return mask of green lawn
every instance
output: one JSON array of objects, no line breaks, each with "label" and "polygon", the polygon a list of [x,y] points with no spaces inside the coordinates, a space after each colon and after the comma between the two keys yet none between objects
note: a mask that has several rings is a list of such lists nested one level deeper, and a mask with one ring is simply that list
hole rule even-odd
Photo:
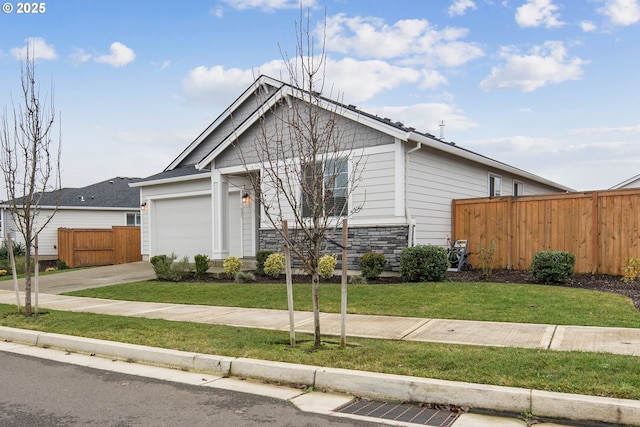
[{"label": "green lawn", "polygon": [[[629,299],[616,294],[558,286],[485,283],[413,283],[389,285],[348,285],[348,313],[415,317],[573,325],[620,327],[640,327],[640,314]],[[136,301],[145,301],[277,309],[287,309],[286,286],[279,284],[198,283],[174,283],[155,281],[144,281],[73,292],[69,295]],[[323,312],[340,312],[340,284],[320,284],[320,307]],[[294,289],[294,306],[296,310],[311,311],[311,285],[295,284]]]},{"label": "green lawn", "polygon": [[[638,357],[599,353],[561,352],[539,349],[502,348],[368,339],[349,339],[346,347],[339,346],[334,337],[323,337],[323,347],[312,349],[312,337],[297,333],[298,345],[292,349],[289,345],[289,333],[285,332],[160,320],[46,310],[39,317],[25,318],[15,314],[15,306],[0,305],[0,325],[234,357],[242,357],[460,381],[620,398],[640,399],[640,365]],[[349,313],[565,324],[640,327],[640,316],[628,299],[617,295],[567,287],[481,283],[421,283],[390,285],[349,285]],[[130,300],[286,309],[286,289],[284,285],[267,284],[175,283],[147,281],[74,292],[70,295]],[[322,284],[320,290],[321,311],[338,312],[340,305],[340,285]],[[294,285],[294,302],[296,310],[312,310],[310,285]]]}]

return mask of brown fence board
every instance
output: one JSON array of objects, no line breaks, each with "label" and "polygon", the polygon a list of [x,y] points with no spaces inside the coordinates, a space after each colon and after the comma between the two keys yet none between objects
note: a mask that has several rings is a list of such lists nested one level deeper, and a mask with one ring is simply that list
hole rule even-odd
[{"label": "brown fence board", "polygon": [[141,261],[140,228],[136,227],[115,226],[110,229],[76,229],[58,228],[58,259],[62,260],[71,268],[79,267],[121,264],[130,262]]},{"label": "brown fence board", "polygon": [[535,252],[547,250],[562,250],[574,253],[576,257],[576,272],[587,273],[622,274],[622,269],[628,257],[640,258],[640,189],[631,189],[536,196],[504,197],[454,200],[452,204],[452,236],[456,239],[468,239],[470,246],[470,262],[477,267],[481,267],[480,248],[489,248],[491,241],[495,241],[494,268],[512,268],[518,270],[528,270]]}]

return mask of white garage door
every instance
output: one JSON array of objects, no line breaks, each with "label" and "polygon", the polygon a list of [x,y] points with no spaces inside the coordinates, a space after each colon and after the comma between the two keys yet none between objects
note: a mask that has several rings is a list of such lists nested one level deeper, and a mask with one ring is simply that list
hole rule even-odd
[{"label": "white garage door", "polygon": [[193,260],[193,255],[202,254],[211,256],[212,246],[212,215],[211,196],[202,196],[186,197],[171,199],[163,199],[155,200],[151,209],[151,256],[161,254],[169,255],[173,253],[180,258],[186,256]]}]

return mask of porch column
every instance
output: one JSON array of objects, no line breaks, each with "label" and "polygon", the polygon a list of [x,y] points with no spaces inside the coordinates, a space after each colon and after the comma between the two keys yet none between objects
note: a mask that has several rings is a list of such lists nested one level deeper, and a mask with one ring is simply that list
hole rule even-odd
[{"label": "porch column", "polygon": [[229,209],[229,200],[228,183],[226,177],[213,168],[212,173],[212,243],[213,241],[212,259],[226,259],[229,255],[228,215]]}]

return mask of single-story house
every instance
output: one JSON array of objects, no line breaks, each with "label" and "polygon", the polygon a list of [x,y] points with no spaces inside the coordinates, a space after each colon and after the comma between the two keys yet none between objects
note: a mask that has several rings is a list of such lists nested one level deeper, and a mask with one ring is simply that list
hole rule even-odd
[{"label": "single-story house", "polygon": [[[54,260],[58,258],[58,228],[74,228],[105,229],[114,226],[140,226],[140,209],[139,191],[128,186],[140,178],[117,177],[80,188],[64,188],[57,192],[50,192],[44,193],[40,203],[40,208],[36,222],[45,220],[54,212],[57,200],[59,198],[58,210],[51,220],[39,234],[39,254],[42,259],[50,259]],[[10,205],[5,202],[0,204],[0,230],[3,240],[10,231],[13,240],[23,244],[23,239],[11,214]]]},{"label": "single-story house", "polygon": [[[348,267],[358,269],[358,256],[366,252],[377,251],[386,254],[391,269],[397,269],[400,250],[408,246],[418,244],[448,245],[449,239],[462,239],[466,236],[451,236],[451,203],[453,199],[493,196],[563,193],[572,189],[419,131],[389,119],[366,113],[355,106],[343,104],[324,97],[317,107],[324,114],[335,114],[339,125],[348,128],[355,148],[344,160],[351,163],[355,157],[366,158],[358,186],[349,197],[364,202],[362,209],[349,218],[350,257]],[[264,165],[247,163],[239,158],[238,150],[251,149],[262,127],[273,122],[273,115],[290,102],[300,102],[302,92],[297,87],[262,75],[170,163],[164,171],[130,184],[139,190],[142,207],[142,254],[144,260],[159,254],[174,254],[179,257],[205,254],[214,259],[224,259],[228,256],[253,257],[262,249],[277,250],[279,245],[276,233],[265,219],[263,209],[255,203],[248,173],[260,173]]]}]

